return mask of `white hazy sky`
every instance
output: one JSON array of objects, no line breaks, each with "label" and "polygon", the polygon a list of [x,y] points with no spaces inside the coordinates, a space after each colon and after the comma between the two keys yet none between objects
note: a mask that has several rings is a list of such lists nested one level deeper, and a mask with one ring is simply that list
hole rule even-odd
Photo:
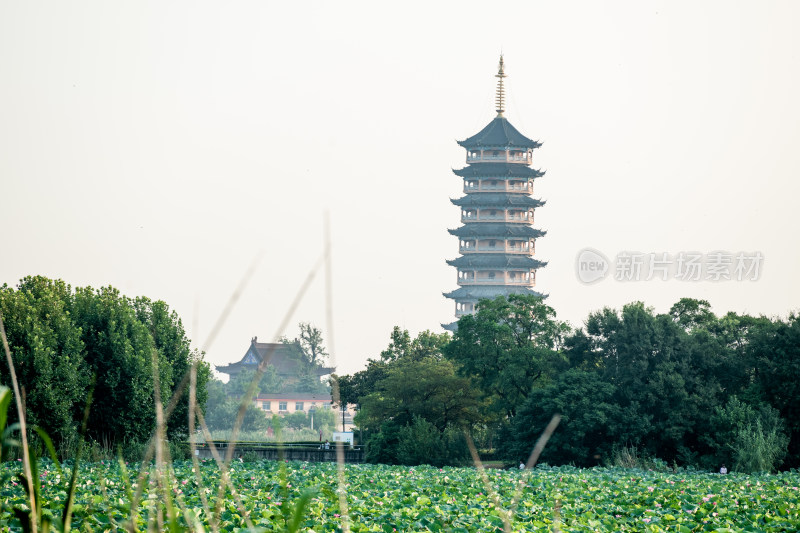
[{"label": "white hazy sky", "polygon": [[[264,253],[251,280],[206,356],[213,365],[240,359],[253,336],[271,339],[306,275],[322,252],[324,211],[331,213],[335,354],[341,372],[354,372],[386,346],[394,324],[416,333],[453,320],[454,304],[440,294],[456,288],[456,272],[444,260],[457,256],[457,240],[445,231],[459,225],[459,211],[448,200],[461,195],[461,180],[450,171],[464,165],[464,151],[454,142],[474,134],[492,119],[496,64],[502,48],[507,63],[508,119],[525,134],[544,143],[534,156],[534,166],[547,170],[534,192],[548,203],[536,212],[536,225],[549,233],[537,242],[537,257],[550,262],[536,280],[561,318],[580,325],[590,311],[641,299],[661,313],[682,296],[709,299],[715,310],[784,316],[800,304],[796,211],[800,194],[800,4],[793,2],[269,2],[16,2],[0,0],[0,283],[16,284],[24,275],[41,274],[81,286],[115,286],[125,294],[164,300],[181,315],[194,344],[202,346],[229,298],[259,253]],[[760,251],[765,258],[758,282],[614,281],[585,286],[577,280],[573,262],[581,248],[594,247],[612,258],[619,252]],[[294,337],[298,320],[325,327],[325,275],[321,271],[291,320],[287,335]]]}]

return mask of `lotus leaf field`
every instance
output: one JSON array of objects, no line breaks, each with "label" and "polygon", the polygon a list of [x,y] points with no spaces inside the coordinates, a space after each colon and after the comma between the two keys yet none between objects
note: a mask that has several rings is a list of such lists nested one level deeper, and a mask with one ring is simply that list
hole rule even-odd
[{"label": "lotus leaf field", "polygon": [[[590,469],[537,467],[533,470],[485,470],[485,478],[476,468],[446,468],[367,465],[347,465],[345,471],[347,501],[351,531],[503,531],[505,519],[511,531],[800,531],[800,475],[796,472],[757,476],[698,473],[664,473],[617,469]],[[298,531],[341,531],[343,517],[337,494],[337,466],[329,463],[282,463],[268,461],[247,463],[235,462],[230,471],[232,489],[225,489],[216,527],[221,531],[241,531],[250,525],[261,531],[285,531],[293,510],[306,501]],[[73,527],[82,531],[120,531],[131,515],[129,475],[135,479],[134,464],[127,473],[119,463],[103,462],[82,465],[79,472]],[[203,509],[213,508],[222,476],[214,461],[200,462],[199,483],[191,462],[176,462],[168,477],[173,501],[159,497],[148,487],[138,508],[137,526],[140,531],[155,527],[155,511],[171,504],[184,527],[198,529],[198,523],[209,529],[209,513]],[[26,508],[25,493],[15,475],[21,470],[21,462],[4,463],[0,505],[0,530],[20,530],[13,507]],[[60,473],[49,462],[42,462],[39,470],[45,513],[60,514],[69,481],[69,468]]]}]

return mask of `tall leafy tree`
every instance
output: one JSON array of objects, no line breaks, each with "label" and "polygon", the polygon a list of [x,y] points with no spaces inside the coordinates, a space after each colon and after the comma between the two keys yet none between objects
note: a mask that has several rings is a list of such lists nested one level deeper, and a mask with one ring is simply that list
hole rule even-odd
[{"label": "tall leafy tree", "polygon": [[789,435],[789,454],[785,467],[800,467],[800,379],[800,316],[793,314],[785,320],[762,320],[749,331],[748,338],[747,354],[754,368],[753,379],[753,387],[758,388],[758,395],[778,411],[787,424]]},{"label": "tall leafy tree", "polygon": [[389,368],[384,378],[376,383],[375,390],[361,399],[361,408],[357,416],[357,425],[366,430],[378,430],[384,420],[391,420],[400,425],[410,425],[415,418],[423,418],[440,431],[444,431],[450,425],[466,427],[480,419],[479,411],[480,403],[477,397],[477,391],[470,387],[469,379],[456,375],[453,362],[441,358],[427,357],[419,360],[401,359]]},{"label": "tall leafy tree", "polygon": [[[0,309],[12,354],[17,376],[25,393],[29,424],[37,425],[46,430],[57,443],[73,440],[77,425],[76,421],[86,400],[89,376],[85,359],[85,349],[81,336],[81,330],[74,325],[70,312],[71,287],[62,281],[36,276],[24,278],[16,290],[5,285],[0,288]],[[4,362],[0,367],[0,383],[10,386],[10,374]],[[10,417],[16,417],[16,410],[10,410]]]},{"label": "tall leafy tree", "polygon": [[283,391],[318,393],[325,393],[331,391],[327,382],[321,382],[317,369],[327,363],[328,354],[324,346],[321,330],[307,323],[300,322],[299,326],[300,336],[291,341],[285,337],[280,340],[288,349],[290,354],[298,361],[298,365],[296,379],[283,384]]},{"label": "tall leafy tree", "polygon": [[300,346],[306,360],[311,366],[324,365],[327,361],[328,354],[325,348],[321,330],[313,326],[309,323],[305,323],[301,322],[299,325],[300,333],[297,340]]},{"label": "tall leafy tree", "polygon": [[546,383],[557,369],[563,367],[565,363],[559,351],[564,337],[570,331],[567,324],[557,320],[555,311],[543,302],[541,298],[530,295],[512,295],[492,300],[480,300],[476,314],[461,317],[454,338],[443,350],[447,358],[456,362],[462,374],[474,380],[485,394],[492,400],[498,411],[512,418],[536,386]]},{"label": "tall leafy tree", "polygon": [[625,415],[614,399],[615,387],[606,381],[597,373],[572,368],[560,374],[545,387],[534,389],[504,432],[500,445],[503,455],[521,461],[526,461],[540,436],[555,414],[561,415],[561,421],[541,455],[542,460],[554,464],[571,463],[582,466],[594,466],[608,458]]},{"label": "tall leafy tree", "polygon": [[180,392],[177,406],[168,422],[168,436],[172,438],[187,438],[189,406],[189,389],[188,384],[179,392],[178,388],[185,375],[189,373],[192,366],[196,364],[196,399],[199,405],[204,405],[206,401],[206,385],[211,377],[210,367],[202,361],[202,356],[198,350],[192,350],[180,317],[175,311],[171,311],[164,301],[153,301],[145,297],[139,297],[132,301],[138,320],[148,328],[159,357],[159,365],[163,367],[164,381],[161,389],[165,404],[175,395]]},{"label": "tall leafy tree", "polygon": [[355,420],[358,427],[368,433],[368,461],[379,462],[417,464],[422,461],[431,464],[459,464],[467,454],[463,431],[481,419],[478,392],[472,387],[468,378],[457,375],[455,363],[442,357],[442,348],[448,343],[449,335],[424,331],[412,340],[408,331],[395,327],[391,333],[389,346],[382,352],[379,360],[370,360],[367,369],[350,376],[338,377],[342,402],[358,404],[359,408]]}]

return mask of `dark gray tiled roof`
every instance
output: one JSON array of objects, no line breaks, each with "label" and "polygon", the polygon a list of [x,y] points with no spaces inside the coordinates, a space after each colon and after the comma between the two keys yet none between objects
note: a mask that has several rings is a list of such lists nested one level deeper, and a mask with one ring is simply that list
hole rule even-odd
[{"label": "dark gray tiled roof", "polygon": [[522,148],[538,148],[542,144],[523,135],[504,117],[499,116],[495,118],[477,134],[463,141],[459,141],[458,144],[466,148],[477,148],[496,147],[503,148],[507,147]]},{"label": "dark gray tiled roof", "polygon": [[446,293],[442,293],[445,297],[453,299],[462,300],[466,299],[471,300],[478,300],[484,298],[494,299],[498,296],[507,296],[511,294],[529,294],[542,296],[542,294],[526,287],[496,286],[483,285],[477,286],[461,287],[453,291]]},{"label": "dark gray tiled roof", "polygon": [[539,238],[547,233],[541,230],[535,229],[525,224],[499,223],[470,223],[455,229],[448,229],[449,234],[461,237],[471,237],[502,238],[506,237],[525,238]]},{"label": "dark gray tiled roof", "polygon": [[462,169],[453,169],[454,174],[466,178],[473,178],[483,177],[503,179],[508,178],[537,178],[543,176],[546,172],[536,169],[523,164],[502,162],[496,163],[481,162],[483,163],[473,163]]},{"label": "dark gray tiled roof", "polygon": [[[240,361],[222,366],[216,366],[217,371],[230,374],[246,369],[255,370],[261,361],[265,361],[274,367],[278,375],[282,377],[289,376],[294,376],[298,373],[301,363],[295,351],[296,347],[282,343],[260,343],[253,340],[250,346]],[[312,371],[319,376],[324,376],[333,372],[335,368],[318,366]]]},{"label": "dark gray tiled roof", "polygon": [[498,206],[505,207],[538,207],[544,205],[544,201],[533,198],[525,194],[503,193],[479,193],[475,194],[469,194],[463,197],[456,199],[451,199],[451,203],[458,206],[467,207]]},{"label": "dark gray tiled roof", "polygon": [[536,269],[545,266],[546,263],[525,255],[501,254],[482,254],[481,253],[464,255],[452,260],[445,261],[451,266],[462,268],[491,268],[504,269],[508,268],[513,269]]}]

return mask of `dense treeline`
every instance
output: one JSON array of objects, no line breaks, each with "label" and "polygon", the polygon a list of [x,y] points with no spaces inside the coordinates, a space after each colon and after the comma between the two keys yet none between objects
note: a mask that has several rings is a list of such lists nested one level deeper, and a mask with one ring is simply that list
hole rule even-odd
[{"label": "dense treeline", "polygon": [[437,448],[436,462],[443,464],[465,460],[455,434],[469,434],[482,448],[496,448],[505,460],[525,460],[543,429],[557,412],[563,418],[541,458],[553,464],[571,463],[584,466],[608,463],[625,452],[656,458],[670,465],[716,468],[723,464],[739,470],[753,471],[800,467],[800,322],[795,314],[781,320],[730,313],[717,318],[706,301],[682,299],[663,315],[636,301],[618,310],[604,309],[589,316],[583,327],[574,330],[556,319],[555,312],[541,300],[527,295],[481,301],[476,314],[462,317],[452,339],[426,332],[413,341],[396,327],[390,348],[362,372],[340,378],[344,399],[361,405],[357,421],[366,432],[372,460],[394,463],[433,462],[402,451],[422,435]]},{"label": "dense treeline", "polygon": [[[93,395],[87,433],[91,440],[113,451],[120,445],[141,444],[149,440],[155,425],[155,379],[157,375],[165,405],[192,364],[198,363],[197,384],[198,403],[204,404],[210,369],[196,350],[192,350],[179,317],[162,301],[153,301],[143,297],[131,299],[108,287],[97,290],[90,287],[72,288],[62,281],[37,276],[24,278],[16,289],[3,285],[0,289],[0,309],[15,367],[27,410],[27,421],[46,430],[62,453],[68,454],[76,441],[83,410],[92,387]],[[186,439],[188,422],[188,394],[184,393],[167,425],[168,437]],[[0,384],[11,386],[8,367],[4,363],[0,368]]]}]

